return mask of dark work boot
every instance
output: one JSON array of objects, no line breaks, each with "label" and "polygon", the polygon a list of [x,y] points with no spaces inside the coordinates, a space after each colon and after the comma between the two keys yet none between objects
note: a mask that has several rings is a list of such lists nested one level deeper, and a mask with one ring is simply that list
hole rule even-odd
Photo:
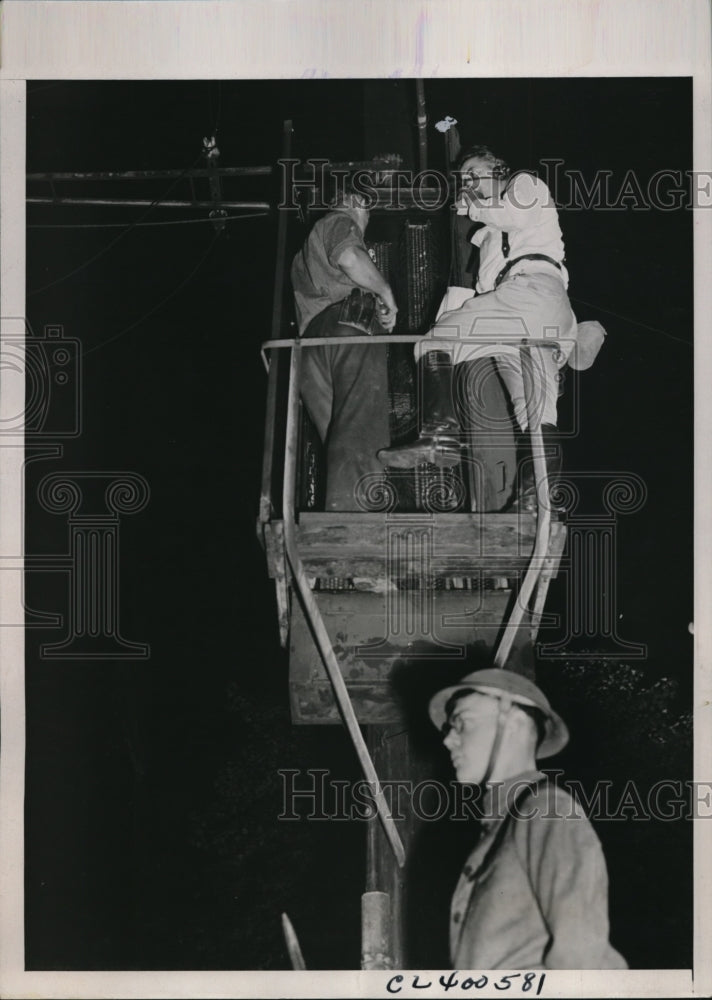
[{"label": "dark work boot", "polygon": [[[506,509],[506,512],[537,513],[538,507],[533,455],[529,430],[520,432],[518,443],[518,470],[516,496]],[[549,497],[541,499],[550,503],[551,493],[557,482],[561,471],[560,447],[557,438],[558,432],[556,426],[542,423],[541,427],[547,472]],[[551,506],[552,511],[557,511],[557,507]]]},{"label": "dark work boot", "polygon": [[413,468],[422,463],[431,463],[440,468],[448,468],[459,464],[461,455],[460,428],[454,409],[453,398],[453,368],[449,353],[444,351],[428,351],[421,361],[422,369],[421,429],[418,438],[412,443],[381,449],[378,453],[378,458],[387,467],[405,469]]}]

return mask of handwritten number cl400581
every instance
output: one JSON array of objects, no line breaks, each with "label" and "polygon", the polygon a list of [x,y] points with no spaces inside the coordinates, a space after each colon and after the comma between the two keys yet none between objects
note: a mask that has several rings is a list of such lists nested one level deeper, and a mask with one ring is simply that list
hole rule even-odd
[{"label": "handwritten number cl400581", "polygon": [[[479,990],[488,985],[489,980],[487,975],[483,973],[476,978],[468,976],[462,980],[458,979],[458,970],[445,975],[439,975],[438,984],[446,994],[453,989],[459,988],[464,991],[474,989]],[[531,991],[537,978],[537,974],[533,972],[522,973],[518,972],[501,976],[498,980],[492,980],[492,985],[499,991],[506,991],[512,988],[517,992],[517,985],[523,994]],[[389,979],[386,985],[387,993],[396,994],[402,992],[405,977],[401,974],[396,974]],[[420,981],[420,974],[415,974],[410,984],[411,988],[425,990],[430,989],[433,985],[432,981]],[[535,994],[537,997],[541,994],[546,975],[543,971],[538,977]],[[519,977],[523,977],[519,985],[512,982]]]}]

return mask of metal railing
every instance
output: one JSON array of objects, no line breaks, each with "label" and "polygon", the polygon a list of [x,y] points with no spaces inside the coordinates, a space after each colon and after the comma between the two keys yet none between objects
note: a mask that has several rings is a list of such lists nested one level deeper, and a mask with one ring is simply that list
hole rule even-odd
[{"label": "metal railing", "polygon": [[[302,350],[317,346],[386,343],[414,343],[423,339],[420,335],[356,335],[343,337],[274,339],[263,344],[261,353],[266,369],[271,370],[266,351],[289,349],[290,353],[282,496],[285,551],[293,582],[313,631],[318,650],[330,681],[338,709],[356,752],[365,777],[372,784],[378,815],[389,843],[400,867],[405,864],[405,850],[387,803],[371,757],[362,734],[351,700],[316,599],[310,586],[298,548],[296,530],[296,471],[298,462],[300,381]],[[538,516],[532,554],[518,594],[503,630],[494,657],[494,666],[504,668],[525,612],[541,574],[548,550],[551,519],[549,488],[542,433],[534,403],[534,377],[531,350],[532,346],[554,348],[552,341],[528,340],[518,341],[534,464]],[[270,497],[264,497],[264,483],[260,520],[270,520]],[[494,356],[501,352],[501,341],[490,345],[492,351],[482,356]],[[276,384],[271,379],[271,407],[275,405]]]}]

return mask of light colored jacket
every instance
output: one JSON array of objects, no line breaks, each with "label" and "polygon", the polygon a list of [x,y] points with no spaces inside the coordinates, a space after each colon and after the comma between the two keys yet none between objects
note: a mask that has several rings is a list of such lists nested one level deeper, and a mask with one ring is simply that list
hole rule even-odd
[{"label": "light colored jacket", "polygon": [[[496,278],[508,259],[514,259],[524,254],[539,253],[550,257],[562,264],[558,271],[552,266],[537,261],[536,269],[550,270],[568,287],[568,273],[563,265],[564,245],[555,202],[545,182],[529,173],[521,172],[511,178],[500,198],[474,202],[469,207],[468,214],[471,220],[484,223],[484,227],[475,232],[472,242],[480,248],[477,288],[479,294],[493,290]],[[507,232],[509,244],[508,258],[502,251],[502,232]]]},{"label": "light colored jacket", "polygon": [[484,821],[484,833],[463,870],[452,900],[450,931],[451,958],[455,969],[625,969],[627,963],[609,943],[608,894],[607,872],[600,842],[582,808],[565,790],[547,781],[541,772],[529,772],[509,780],[497,789],[502,808],[492,808],[492,791],[484,801],[485,813],[495,817]]}]

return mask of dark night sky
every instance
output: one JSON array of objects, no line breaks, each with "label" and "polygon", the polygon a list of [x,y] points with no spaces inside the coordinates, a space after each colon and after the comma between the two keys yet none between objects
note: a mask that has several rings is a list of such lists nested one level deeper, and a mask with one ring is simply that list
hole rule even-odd
[{"label": "dark night sky", "polygon": [[[277,830],[277,767],[327,766],[347,777],[355,767],[340,730],[291,729],[287,710],[287,664],[278,642],[274,601],[255,533],[266,383],[257,348],[269,335],[276,227],[271,217],[230,223],[217,241],[210,224],[109,229],[30,228],[27,247],[28,319],[35,333],[54,323],[83,344],[83,432],[57,460],[28,467],[28,552],[62,551],[67,524],[32,505],[33,490],[46,472],[83,469],[136,471],[150,484],[150,504],[121,525],[121,628],[126,638],[151,643],[151,659],[142,663],[42,661],[37,650],[47,636],[30,629],[28,643],[27,956],[33,968],[285,968],[277,917],[284,908],[294,915],[314,968],[357,964],[361,832],[299,826]],[[567,468],[636,472],[649,488],[646,506],[619,525],[618,602],[620,635],[649,646],[649,678],[672,678],[683,706],[691,683],[692,525],[692,227],[689,211],[562,211],[574,309],[580,318],[600,319],[610,336],[595,368],[578,378],[582,433],[565,447]],[[394,151],[412,163],[415,147],[413,84],[409,81],[186,82],[29,83],[28,88],[28,171],[189,168],[216,122],[223,166],[273,164],[280,154],[282,119],[294,119],[296,155],[347,159]],[[619,182],[630,168],[646,179],[657,170],[691,167],[691,86],[689,80],[545,80],[427,80],[426,97],[431,124],[448,113],[460,120],[463,141],[487,141],[524,169],[556,156],[586,177],[607,168]],[[652,929],[641,916],[662,901],[641,893],[645,872],[618,891],[624,920],[613,926],[633,965],[683,964],[689,960],[689,912],[683,849],[679,881],[665,883],[667,915]],[[138,217],[137,209],[81,209],[31,207],[28,224],[125,222]],[[54,573],[28,579],[28,601],[39,610],[61,610],[67,597]],[[245,197],[273,200],[274,191],[260,180],[246,182]],[[430,127],[431,159],[437,167],[441,138]],[[626,869],[625,843],[611,871]],[[151,221],[176,217],[154,210]]]}]

